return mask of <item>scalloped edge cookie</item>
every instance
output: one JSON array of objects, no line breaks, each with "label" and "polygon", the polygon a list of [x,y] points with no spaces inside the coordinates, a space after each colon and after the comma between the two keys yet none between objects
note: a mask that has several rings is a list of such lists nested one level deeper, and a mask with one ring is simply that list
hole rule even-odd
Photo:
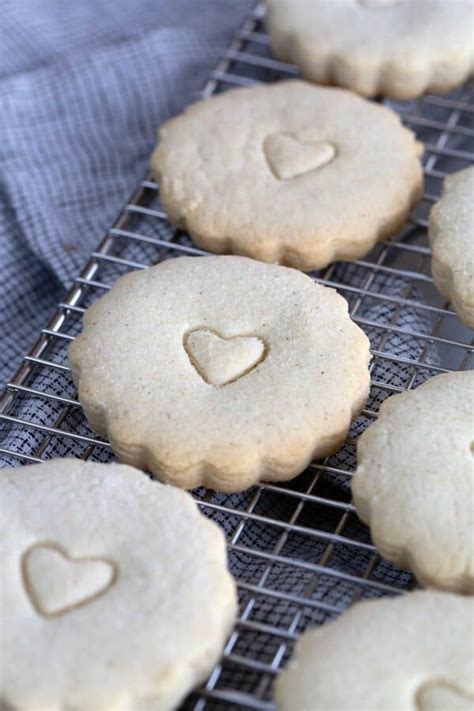
[{"label": "scalloped edge cookie", "polygon": [[474,613],[474,600],[453,594],[430,591],[414,591],[398,597],[357,602],[333,621],[304,632],[298,641],[294,654],[276,681],[275,695],[278,711],[416,711],[455,711],[471,711],[474,703],[474,648],[472,636]]},{"label": "scalloped edge cookie", "polygon": [[352,481],[352,493],[358,516],[370,527],[373,541],[383,557],[403,568],[411,569],[422,584],[461,593],[474,593],[474,497],[473,478],[474,428],[472,403],[474,396],[474,371],[460,371],[437,375],[413,390],[389,397],[381,406],[378,419],[359,437],[357,448],[358,466]]},{"label": "scalloped edge cookie", "polygon": [[232,89],[189,106],[185,112],[161,125],[158,144],[151,158],[152,171],[160,185],[160,199],[172,224],[188,231],[196,245],[212,252],[239,254],[270,263],[278,263],[304,270],[320,269],[337,260],[356,260],[368,253],[376,243],[393,235],[402,227],[409,212],[422,195],[423,176],[420,158],[422,146],[391,109],[368,101],[344,89],[317,87],[301,80],[289,80],[244,88]]},{"label": "scalloped edge cookie", "polygon": [[[474,6],[470,1],[422,0],[345,0],[273,0],[267,0],[266,25],[270,34],[272,50],[278,59],[297,65],[305,79],[321,84],[334,84],[350,89],[366,97],[383,95],[400,100],[413,99],[428,91],[447,92],[464,82],[474,72],[474,41],[472,31],[474,19]],[[400,30],[400,15],[409,3],[411,17],[407,18],[405,31]],[[402,33],[399,37],[390,36],[392,28]]]},{"label": "scalloped edge cookie", "polygon": [[0,699],[6,708],[27,711],[34,709],[159,709],[163,711],[173,710],[194,687],[205,680],[221,656],[237,614],[236,584],[228,570],[225,538],[220,527],[201,513],[189,493],[157,483],[138,470],[117,463],[107,464],[68,458],[0,471],[0,498],[3,528],[0,543],[2,575],[1,615],[2,642],[5,646],[0,673]]},{"label": "scalloped edge cookie", "polygon": [[470,328],[474,330],[474,166],[450,175],[444,181],[442,197],[431,209],[429,219],[429,237],[432,249],[432,271],[434,282],[441,295],[451,302],[460,319]]},{"label": "scalloped edge cookie", "polygon": [[[180,257],[120,278],[106,295],[86,310],[82,332],[70,347],[69,357],[81,404],[94,431],[108,438],[118,459],[153,472],[156,477],[185,489],[203,485],[222,491],[240,491],[262,480],[281,481],[296,477],[314,457],[321,458],[337,450],[344,441],[352,420],[363,406],[369,391],[370,344],[364,332],[349,318],[347,301],[334,290],[319,285],[302,272],[241,257]],[[206,359],[218,340],[214,367],[199,367],[194,358]],[[253,368],[243,367],[235,359],[251,357]],[[191,343],[195,333],[208,334],[206,341]],[[250,341],[250,352],[238,346],[245,337]],[[237,349],[230,356],[225,345],[234,341]]]}]

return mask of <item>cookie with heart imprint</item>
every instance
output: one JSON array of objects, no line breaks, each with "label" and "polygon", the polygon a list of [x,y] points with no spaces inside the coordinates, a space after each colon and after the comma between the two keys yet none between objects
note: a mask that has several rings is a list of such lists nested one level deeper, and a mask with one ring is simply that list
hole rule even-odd
[{"label": "cookie with heart imprint", "polygon": [[194,686],[205,680],[219,658],[234,621],[237,608],[235,586],[227,568],[225,541],[219,527],[200,514],[191,496],[175,488],[163,486],[128,465],[101,464],[69,459],[56,459],[43,464],[4,470],[0,473],[0,563],[2,571],[0,626],[4,650],[0,672],[0,698],[2,707],[25,711],[33,709],[174,709]]},{"label": "cookie with heart imprint", "polygon": [[102,299],[86,310],[83,332],[70,347],[69,356],[81,403],[93,430],[108,438],[118,459],[148,469],[163,480],[188,489],[202,484],[223,491],[239,491],[261,480],[286,480],[298,475],[314,457],[328,456],[342,444],[354,415],[361,409],[369,391],[369,341],[349,317],[346,301],[333,290],[314,283],[312,279],[301,272],[240,257],[183,257],[122,277]]},{"label": "cookie with heart imprint", "polygon": [[267,0],[266,24],[270,35],[272,51],[277,58],[297,65],[303,77],[319,84],[333,84],[345,87],[365,96],[384,95],[403,100],[412,99],[428,91],[444,92],[452,89],[470,77],[474,68],[474,0]]},{"label": "cookie with heart imprint", "polygon": [[160,184],[160,199],[173,223],[188,230],[196,244],[215,253],[233,253],[308,270],[321,268],[336,260],[355,260],[366,254],[376,242],[392,235],[402,226],[411,208],[421,195],[422,181],[419,144],[393,111],[343,90],[319,88],[302,81],[293,80],[231,90],[195,104],[160,128],[158,145],[151,159],[152,170]]},{"label": "cookie with heart imprint", "polygon": [[277,680],[275,692],[278,711],[312,710],[318,711],[471,711],[474,707],[474,645],[473,641],[474,599],[453,594],[430,591],[415,591],[396,598],[364,601],[356,604],[334,621],[305,632],[298,641],[294,655]]}]

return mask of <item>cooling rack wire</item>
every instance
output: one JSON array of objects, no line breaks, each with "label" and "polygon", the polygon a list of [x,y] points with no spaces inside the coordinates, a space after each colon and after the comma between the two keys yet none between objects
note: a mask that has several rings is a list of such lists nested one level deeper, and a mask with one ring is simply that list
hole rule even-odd
[{"label": "cooling rack wire", "polygon": [[[469,166],[474,160],[474,86],[466,85],[448,95],[430,95],[409,103],[388,102],[424,144],[425,194],[402,230],[393,240],[381,243],[364,259],[350,266],[333,265],[312,275],[317,282],[334,287],[349,300],[351,316],[370,336],[373,356],[371,397],[340,453],[324,461],[311,464],[307,471],[288,485],[258,485],[242,495],[224,495],[199,488],[194,495],[202,511],[222,525],[228,538],[230,565],[239,585],[240,616],[220,662],[204,686],[185,700],[185,709],[272,709],[272,683],[303,628],[328,621],[359,598],[398,593],[416,585],[411,575],[379,560],[366,529],[356,518],[348,486],[355,467],[355,440],[362,430],[377,416],[378,407],[385,397],[411,388],[437,373],[468,368],[473,353],[471,336],[433,287],[426,227],[428,211],[439,196],[444,175]],[[82,314],[90,303],[102,295],[121,274],[181,255],[203,255],[186,234],[169,226],[159,202],[159,188],[149,174],[143,179],[23,361],[0,401],[0,451],[6,464],[16,465],[42,461],[53,456],[74,456],[103,462],[112,459],[109,444],[91,433],[81,411],[67,364],[67,347],[79,331]],[[272,58],[262,20],[262,9],[259,5],[235,35],[199,96],[206,97],[230,88],[297,76],[296,68]]]}]

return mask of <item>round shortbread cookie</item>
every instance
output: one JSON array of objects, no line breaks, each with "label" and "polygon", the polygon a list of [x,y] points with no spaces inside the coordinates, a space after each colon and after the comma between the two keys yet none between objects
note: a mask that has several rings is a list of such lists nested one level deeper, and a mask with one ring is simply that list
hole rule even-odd
[{"label": "round shortbread cookie", "polygon": [[296,64],[304,78],[323,84],[334,84],[348,88],[364,96],[385,95],[403,100],[412,99],[427,91],[449,91],[467,79],[474,68],[474,41],[473,37],[474,5],[472,0],[267,0],[266,23],[270,34],[273,53],[280,59]]},{"label": "round shortbread cookie", "polygon": [[349,319],[347,302],[333,290],[318,285],[301,272],[240,257],[182,257],[122,277],[106,296],[89,308],[84,318],[84,331],[71,346],[69,354],[82,405],[93,430],[108,437],[119,460],[149,469],[163,480],[188,489],[202,484],[223,491],[239,491],[261,480],[288,480],[302,471],[313,457],[322,457],[336,450],[343,442],[354,414],[359,412],[369,392],[369,342],[362,330]]},{"label": "round shortbread cookie", "polygon": [[435,284],[442,295],[452,303],[461,320],[470,328],[474,328],[474,166],[448,176],[444,182],[443,194],[439,202],[431,209],[429,221],[429,236],[432,249],[432,271]]},{"label": "round shortbread cookie", "polygon": [[432,591],[416,591],[397,598],[366,601],[356,604],[334,621],[305,632],[297,643],[295,654],[276,682],[277,711],[448,711],[472,711],[474,703],[474,641],[474,599]]},{"label": "round shortbread cookie", "polygon": [[474,370],[440,375],[432,378],[415,390],[391,397],[383,403],[378,420],[368,428],[358,440],[358,468],[352,482],[352,491],[358,515],[370,527],[373,540],[382,555],[401,567],[411,569],[423,584],[457,592],[474,593],[474,492],[473,475],[474,425],[473,420]]},{"label": "round shortbread cookie", "polygon": [[412,206],[421,196],[422,171],[419,159],[420,147],[411,131],[403,127],[397,115],[388,108],[367,101],[344,90],[321,88],[302,81],[293,80],[247,88],[234,89],[191,106],[181,115],[164,124],[159,131],[159,142],[151,161],[152,169],[160,184],[160,198],[172,222],[186,229],[197,244],[213,252],[242,254],[267,262],[276,262],[306,270],[322,268],[334,260],[354,260],[366,254],[376,242],[393,234],[401,227]]},{"label": "round shortbread cookie", "polygon": [[3,653],[0,674],[0,700],[7,708],[29,711],[33,709],[173,709],[196,684],[205,680],[220,656],[236,615],[236,590],[227,568],[225,540],[220,528],[200,514],[190,494],[152,481],[142,473],[124,465],[91,463],[73,459],[55,459],[44,464],[4,470],[0,475],[2,534],[0,538],[2,581],[0,613]]}]

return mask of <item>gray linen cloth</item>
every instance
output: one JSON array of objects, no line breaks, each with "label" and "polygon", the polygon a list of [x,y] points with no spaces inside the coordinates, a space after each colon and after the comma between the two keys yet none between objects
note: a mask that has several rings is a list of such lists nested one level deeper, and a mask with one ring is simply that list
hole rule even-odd
[{"label": "gray linen cloth", "polygon": [[0,393],[47,320],[61,296],[113,220],[145,170],[159,123],[180,110],[203,85],[206,76],[253,4],[253,0],[81,0],[77,2],[61,0],[0,0],[0,370]]}]

